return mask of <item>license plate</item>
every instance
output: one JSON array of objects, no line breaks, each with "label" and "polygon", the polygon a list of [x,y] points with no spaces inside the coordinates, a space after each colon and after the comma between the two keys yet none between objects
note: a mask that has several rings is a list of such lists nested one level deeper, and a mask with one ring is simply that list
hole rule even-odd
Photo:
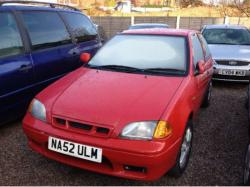
[{"label": "license plate", "polygon": [[238,76],[245,76],[246,72],[243,70],[219,70],[219,74],[223,75]]},{"label": "license plate", "polygon": [[102,161],[102,149],[86,145],[76,143],[60,139],[52,137],[49,137],[48,142],[48,149],[52,151],[53,151],[67,155],[95,162],[101,163]]}]

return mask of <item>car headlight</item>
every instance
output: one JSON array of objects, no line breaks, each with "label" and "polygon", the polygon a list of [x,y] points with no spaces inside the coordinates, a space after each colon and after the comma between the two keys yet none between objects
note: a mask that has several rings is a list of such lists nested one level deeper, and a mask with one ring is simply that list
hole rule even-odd
[{"label": "car headlight", "polygon": [[172,129],[168,124],[167,122],[163,121],[145,121],[143,122],[136,122],[128,124],[122,131],[121,136],[122,137],[131,139],[135,139],[150,140],[154,138],[158,139],[160,138],[164,138],[168,136],[172,133]]},{"label": "car headlight", "polygon": [[45,107],[39,100],[35,99],[34,98],[30,105],[29,110],[29,111],[34,117],[38,119],[46,122],[46,111]]}]

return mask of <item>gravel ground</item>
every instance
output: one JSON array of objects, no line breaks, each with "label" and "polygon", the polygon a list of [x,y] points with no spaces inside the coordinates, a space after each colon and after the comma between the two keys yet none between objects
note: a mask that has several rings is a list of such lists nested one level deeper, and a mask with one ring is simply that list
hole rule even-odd
[{"label": "gravel ground", "polygon": [[244,155],[248,140],[247,125],[248,127],[247,110],[244,106],[246,98],[247,84],[215,83],[212,96],[212,102],[209,108],[205,109],[201,109],[199,116],[195,123],[194,130],[195,128],[193,150],[187,170],[182,177],[178,179],[172,178],[166,175],[157,181],[148,183],[144,182],[127,180],[94,173],[64,165],[60,163],[50,160],[30,150],[27,145],[27,141],[22,131],[20,121],[15,123],[5,125],[0,128],[0,185],[240,185],[242,181],[242,176],[244,160]]}]

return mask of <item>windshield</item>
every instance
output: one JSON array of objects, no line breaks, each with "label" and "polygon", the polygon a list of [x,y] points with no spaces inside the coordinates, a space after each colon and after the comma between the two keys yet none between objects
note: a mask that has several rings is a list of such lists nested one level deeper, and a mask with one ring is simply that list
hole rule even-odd
[{"label": "windshield", "polygon": [[250,45],[250,33],[248,30],[244,29],[205,29],[203,33],[204,36],[207,41],[208,44],[221,44],[238,45]]},{"label": "windshield", "polygon": [[133,68],[133,70],[152,70],[151,74],[152,73],[159,73],[159,71],[167,73],[180,72],[185,73],[187,66],[187,56],[186,41],[185,37],[177,36],[166,36],[144,35],[117,35],[112,39],[102,48],[99,51],[92,59],[89,63],[89,66],[96,67],[110,67],[114,68],[116,66],[122,67],[126,67]]}]

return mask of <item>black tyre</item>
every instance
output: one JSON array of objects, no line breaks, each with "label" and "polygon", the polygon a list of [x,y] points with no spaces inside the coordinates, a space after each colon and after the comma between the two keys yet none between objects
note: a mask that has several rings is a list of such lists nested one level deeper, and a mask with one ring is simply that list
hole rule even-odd
[{"label": "black tyre", "polygon": [[206,92],[205,96],[203,100],[202,107],[205,108],[209,106],[211,98],[212,88],[212,82],[211,80],[208,86],[208,88]]},{"label": "black tyre", "polygon": [[175,177],[179,177],[182,175],[186,168],[188,164],[188,163],[192,148],[193,132],[193,126],[192,121],[189,121],[187,125],[182,139],[182,143],[180,149],[176,162],[175,166],[169,171],[169,175]]},{"label": "black tyre", "polygon": [[244,184],[245,185],[249,186],[250,184],[250,145],[249,145],[246,152],[245,161],[244,172],[244,176],[243,180]]}]

